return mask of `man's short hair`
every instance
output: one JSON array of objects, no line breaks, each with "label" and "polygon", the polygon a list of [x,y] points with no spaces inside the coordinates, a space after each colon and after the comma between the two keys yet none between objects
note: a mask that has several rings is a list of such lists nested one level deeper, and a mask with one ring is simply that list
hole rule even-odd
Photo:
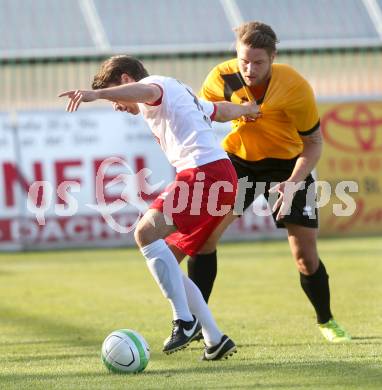
[{"label": "man's short hair", "polygon": [[258,48],[265,49],[269,55],[273,54],[276,50],[276,43],[278,43],[278,39],[275,33],[272,28],[268,25],[262,22],[254,21],[241,24],[241,25],[234,29],[236,34],[237,42],[251,47],[252,48]]},{"label": "man's short hair", "polygon": [[103,62],[99,71],[94,77],[92,85],[92,89],[101,89],[106,88],[112,84],[121,84],[121,78],[122,74],[126,73],[136,81],[138,81],[148,76],[149,75],[147,71],[139,60],[133,57],[126,55],[118,55],[110,58]]}]

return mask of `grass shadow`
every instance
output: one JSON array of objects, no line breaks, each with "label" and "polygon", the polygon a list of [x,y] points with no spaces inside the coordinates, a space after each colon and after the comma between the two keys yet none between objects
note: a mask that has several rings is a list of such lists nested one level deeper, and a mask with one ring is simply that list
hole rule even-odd
[{"label": "grass shadow", "polygon": [[61,344],[65,342],[66,341],[60,340],[56,340],[49,339],[45,340],[25,340],[16,342],[16,341],[9,342],[7,341],[0,342],[0,346],[11,346],[30,345],[49,344]]},{"label": "grass shadow", "polygon": [[[51,318],[23,312],[18,309],[12,309],[8,307],[0,307],[0,311],[2,316],[7,322],[11,322],[21,329],[26,328],[37,336],[40,335],[45,337],[49,337],[47,343],[56,343],[80,346],[88,346],[101,341],[99,339],[89,338],[88,328],[76,326],[72,324],[64,322],[60,319],[55,320]],[[5,342],[0,345],[19,345],[17,343],[13,343],[8,344]],[[23,344],[34,343],[29,341],[19,343],[19,344]],[[39,343],[45,343],[42,339]]]},{"label": "grass shadow", "polygon": [[24,363],[33,361],[33,362],[49,360],[49,361],[64,360],[72,360],[78,358],[94,358],[95,354],[93,353],[82,353],[80,354],[53,354],[35,355],[37,354],[31,355],[26,355],[9,358],[8,358],[4,361],[11,363],[18,363],[16,362]]},{"label": "grass shadow", "polygon": [[[217,382],[215,386],[202,386],[204,374],[221,376],[223,369],[225,374],[253,375],[253,380],[259,382],[256,386],[253,382],[250,387],[271,388],[306,388],[308,382],[312,384],[311,388],[321,388],[326,389],[338,385],[349,385],[349,388],[356,388],[363,389],[382,384],[382,369],[373,367],[366,363],[360,363],[340,361],[328,361],[324,360],[299,363],[293,362],[254,362],[231,364],[225,364],[225,361],[201,363],[198,368],[154,369],[148,369],[139,375],[139,382],[144,386],[145,379],[155,377],[158,386],[166,382],[174,384],[173,379],[189,375],[195,376],[195,389],[200,384],[203,388],[232,389],[232,385],[224,387],[224,383]],[[103,378],[109,382],[111,373],[99,370],[101,372],[69,372],[22,374],[17,373],[4,375],[0,374],[0,382],[11,382],[18,385],[32,383],[37,380],[43,382],[54,381],[59,386],[60,381],[65,380],[66,384],[80,382],[85,379],[98,381]],[[282,383],[284,374],[287,379],[296,378],[294,383]],[[234,388],[249,388],[249,386],[240,386]],[[317,372],[326,374],[317,377]],[[353,373],[357,373],[356,378]],[[123,376],[119,375],[114,378]]]},{"label": "grass shadow", "polygon": [[359,336],[360,337],[356,336],[352,336],[352,340],[373,340],[371,341],[376,340],[382,340],[382,336],[367,336],[363,337]]}]

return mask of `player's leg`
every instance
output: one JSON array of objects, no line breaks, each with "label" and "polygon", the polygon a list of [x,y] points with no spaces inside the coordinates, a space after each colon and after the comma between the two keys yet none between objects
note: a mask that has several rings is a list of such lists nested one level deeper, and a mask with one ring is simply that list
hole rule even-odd
[{"label": "player's leg", "polygon": [[[200,322],[202,326],[203,337],[205,344],[205,350],[201,360],[219,360],[231,355],[237,351],[235,343],[228,336],[223,334],[218,327],[206,302],[197,286],[185,275],[183,275],[183,279],[188,301],[189,307],[191,311]],[[164,342],[164,346],[168,344],[171,340],[171,335]]]},{"label": "player's leg", "polygon": [[[227,336],[222,334],[215,321],[210,310],[205,301],[198,287],[185,275],[183,275],[183,281],[187,297],[188,304],[191,312],[201,322],[203,337],[206,345],[205,352],[203,356],[203,360],[218,360],[223,358],[236,352],[236,347],[234,342]],[[169,246],[179,263],[185,256],[185,254],[175,246],[170,244]],[[170,335],[164,342],[164,346],[170,341],[171,337]]]},{"label": "player's leg", "polygon": [[[202,326],[202,334],[199,335],[198,339],[204,338],[205,342],[208,346],[212,346],[218,344],[223,336],[222,332],[220,331],[200,290],[190,278],[183,274],[183,281],[185,288],[189,307],[192,314],[198,318]],[[186,254],[173,244],[169,244],[170,249],[179,263],[183,260]],[[165,339],[164,345],[166,345],[169,339]]]},{"label": "player's leg", "polygon": [[[221,223],[225,216],[223,215],[216,215],[211,208],[210,189],[215,188],[216,178],[219,177],[219,186],[224,184],[225,191],[213,191],[214,202],[216,209],[220,211],[224,209],[228,214],[235,200],[237,178],[234,170],[228,160],[208,164],[208,168],[199,167],[199,170],[204,169],[205,173],[205,178],[203,194],[201,198],[199,213],[190,216],[184,215],[180,218],[174,215],[174,221],[177,226],[182,224],[182,229],[172,234],[166,238],[166,241],[172,249],[179,261],[183,257],[182,252],[191,256],[199,252],[202,247],[206,242],[206,238],[211,236],[216,229]],[[213,317],[198,287],[189,278],[184,275],[183,280],[186,291],[188,301],[191,312],[201,321],[206,346],[203,359],[208,360],[218,360],[231,354],[236,351],[236,347],[233,341],[227,336],[223,335],[217,326]]]},{"label": "player's leg", "polygon": [[[200,322],[202,326],[202,334],[194,339],[199,339],[203,338],[206,346],[203,356],[203,360],[218,360],[230,355],[236,351],[235,343],[227,336],[222,334],[217,325],[208,306],[199,289],[191,279],[183,274],[183,280],[186,292],[189,307],[191,312]],[[200,247],[199,242],[204,242],[206,236],[210,236],[210,231],[214,229],[214,225],[211,229],[205,224],[202,229],[198,229],[190,234],[184,234],[176,232],[168,236],[166,240],[170,248],[179,262],[185,257],[184,250],[188,253],[195,251]],[[164,341],[164,346],[170,341],[171,336]]]},{"label": "player's leg", "polygon": [[216,246],[221,236],[229,225],[237,218],[237,215],[233,215],[232,211],[226,215],[222,221],[214,231],[208,238],[203,247],[199,250],[198,254],[189,258],[187,266],[188,266],[188,275],[193,282],[198,286],[207,304],[209,299],[217,273],[217,255]]},{"label": "player's leg", "polygon": [[236,344],[227,336],[222,334],[215,321],[210,310],[199,289],[190,278],[183,274],[183,279],[189,305],[191,312],[201,321],[204,341],[206,346],[203,356],[203,360],[218,360],[233,354],[236,350]]},{"label": "player's leg", "polygon": [[288,238],[292,254],[295,260],[298,269],[300,273],[300,280],[301,286],[316,311],[318,325],[321,332],[326,339],[331,342],[344,342],[349,341],[351,337],[334,319],[330,307],[330,297],[329,278],[324,265],[320,259],[317,250],[317,229],[290,224],[286,224],[288,231]]},{"label": "player's leg", "polygon": [[178,263],[180,264],[186,256],[186,254],[174,245],[169,243],[167,243],[170,249],[174,255]]},{"label": "player's leg", "polygon": [[315,309],[318,323],[326,323],[332,316],[330,308],[330,293],[327,273],[324,265],[318,257],[316,239],[317,241],[317,229],[289,223],[285,223],[288,233],[288,239],[292,255],[295,261],[298,270],[300,274],[300,281],[303,289]]},{"label": "player's leg", "polygon": [[135,239],[143,255],[146,259],[147,266],[161,290],[163,294],[170,302],[173,312],[173,328],[171,340],[164,348],[164,352],[169,353],[173,352],[186,346],[201,332],[201,326],[198,320],[191,313],[188,304],[186,293],[183,282],[182,273],[179,267],[176,259],[164,240],[168,235],[176,231],[176,227],[167,224],[164,216],[159,210],[149,209],[142,218],[137,227],[135,233]]},{"label": "player's leg", "polygon": [[303,290],[312,304],[316,312],[318,324],[322,333],[329,341],[336,342],[346,341],[350,340],[350,336],[334,321],[330,307],[330,297],[329,278],[324,265],[319,256],[317,249],[318,221],[318,213],[314,192],[307,189],[314,189],[315,182],[313,178],[310,174],[306,180],[305,188],[296,192],[293,199],[291,210],[289,215],[284,217],[282,221],[288,231],[288,239],[293,257],[300,273],[300,283]]},{"label": "player's leg", "polygon": [[[239,180],[238,185],[237,204],[235,204],[236,214],[232,212],[226,215],[224,219],[207,240],[197,255],[189,258],[188,263],[188,275],[200,289],[206,302],[208,302],[217,273],[217,257],[216,246],[221,236],[230,224],[245,210],[252,204],[256,195],[256,182],[252,168],[247,162],[233,155],[229,155]],[[247,183],[251,183],[248,188]]]}]

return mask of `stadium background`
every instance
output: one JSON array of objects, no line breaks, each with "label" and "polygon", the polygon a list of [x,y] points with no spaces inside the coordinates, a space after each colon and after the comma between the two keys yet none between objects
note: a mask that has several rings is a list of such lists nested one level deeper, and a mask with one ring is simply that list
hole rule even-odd
[{"label": "stadium background", "polygon": [[[0,250],[90,246],[86,249],[0,253],[0,389],[249,389],[380,390],[382,381],[382,287],[381,164],[382,31],[381,0],[172,0],[0,0]],[[342,345],[327,343],[317,330],[313,310],[300,288],[287,241],[254,241],[258,238],[276,238],[271,219],[247,215],[227,234],[227,239],[248,238],[248,242],[219,245],[219,272],[209,304],[221,328],[234,339],[239,348],[238,354],[228,360],[205,365],[199,361],[204,344],[194,343],[182,353],[166,356],[161,352],[171,319],[169,308],[149,274],[137,248],[101,249],[94,246],[123,246],[132,244],[131,235],[117,236],[86,203],[94,203],[95,187],[94,172],[104,158],[113,155],[124,157],[134,171],[146,166],[153,171],[152,183],[171,179],[173,173],[142,121],[130,115],[114,113],[108,105],[101,103],[72,114],[65,113],[65,102],[57,98],[58,92],[71,88],[87,88],[101,61],[111,54],[127,52],[139,56],[151,72],[177,77],[197,90],[211,66],[234,55],[232,28],[242,21],[260,19],[272,25],[280,37],[278,61],[291,63],[311,82],[318,97],[325,140],[324,153],[316,174],[334,184],[345,179],[356,180],[360,186],[357,211],[354,216],[330,218],[332,205],[321,211],[321,237],[317,246],[330,275],[332,305],[336,318],[352,334],[353,342]],[[150,344],[152,355],[147,369],[138,376],[109,375],[99,358],[102,341],[111,331],[122,327],[137,330]],[[26,208],[26,195],[31,183],[38,178],[49,180],[55,192],[58,183],[67,178],[81,179],[81,192],[72,194],[80,203],[77,216],[68,218],[57,216],[54,209],[58,200],[54,196],[46,215],[46,224],[39,228],[35,216]],[[106,189],[109,201],[126,189],[132,197],[139,186],[150,193],[150,187],[132,178],[131,183]],[[229,129],[223,126],[216,130],[220,136]],[[119,222],[126,221],[129,211],[121,214]],[[110,177],[119,172],[116,166]]]},{"label": "stadium background", "polygon": [[[94,203],[95,191],[94,172],[104,158],[115,155],[125,158],[134,171],[146,167],[152,170],[151,184],[170,180],[173,174],[141,120],[122,114],[117,114],[101,103],[72,116],[64,112],[65,102],[56,98],[59,91],[75,88],[88,88],[101,61],[110,55],[126,52],[142,59],[151,74],[162,74],[178,78],[198,90],[208,71],[219,62],[232,57],[234,53],[232,28],[244,21],[261,20],[271,25],[280,39],[278,61],[289,63],[302,73],[312,85],[318,98],[325,140],[324,153],[317,170],[318,178],[334,185],[343,180],[356,180],[360,191],[353,195],[357,203],[356,213],[346,217],[333,217],[333,204],[338,202],[335,195],[321,213],[321,235],[368,235],[382,233],[382,209],[379,203],[382,187],[382,73],[382,0],[270,0],[266,2],[254,0],[142,0],[69,0],[62,2],[55,0],[0,0],[0,87],[0,193],[0,248],[5,249],[25,249],[79,246],[124,246],[132,243],[131,235],[119,235],[100,222],[102,218],[85,204]],[[61,201],[53,196],[43,227],[38,225],[35,217],[26,206],[27,193],[31,182],[42,179],[50,181],[55,189],[65,178],[81,182],[81,192],[73,195],[79,200],[79,210],[75,217],[58,217],[53,207]],[[230,240],[280,237],[284,233],[275,230],[269,217],[260,218],[251,213],[231,227],[225,237]],[[119,214],[121,224],[129,225],[137,213],[127,207],[127,211]],[[119,197],[122,186],[106,190],[110,201]],[[129,185],[144,191],[148,183],[137,183],[136,177]],[[222,136],[229,128],[221,125],[216,131]],[[115,167],[109,179],[118,174],[119,170]],[[148,203],[153,195],[147,192],[145,199]]]}]

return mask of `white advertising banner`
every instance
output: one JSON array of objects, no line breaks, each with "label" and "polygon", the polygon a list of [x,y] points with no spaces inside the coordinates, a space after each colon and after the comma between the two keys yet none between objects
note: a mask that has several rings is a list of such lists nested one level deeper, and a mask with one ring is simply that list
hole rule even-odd
[{"label": "white advertising banner", "polygon": [[[4,184],[0,188],[0,250],[60,248],[67,247],[123,246],[133,244],[133,229],[143,211],[174,176],[175,171],[168,163],[146,124],[141,117],[115,112],[110,109],[83,109],[73,115],[62,111],[41,111],[19,112],[14,118],[0,113],[0,182]],[[260,217],[248,210],[245,215],[230,227],[225,235],[225,239],[240,240],[282,236],[283,232],[275,229],[272,216]],[[229,124],[216,126],[217,135],[222,138],[229,129]]]}]

